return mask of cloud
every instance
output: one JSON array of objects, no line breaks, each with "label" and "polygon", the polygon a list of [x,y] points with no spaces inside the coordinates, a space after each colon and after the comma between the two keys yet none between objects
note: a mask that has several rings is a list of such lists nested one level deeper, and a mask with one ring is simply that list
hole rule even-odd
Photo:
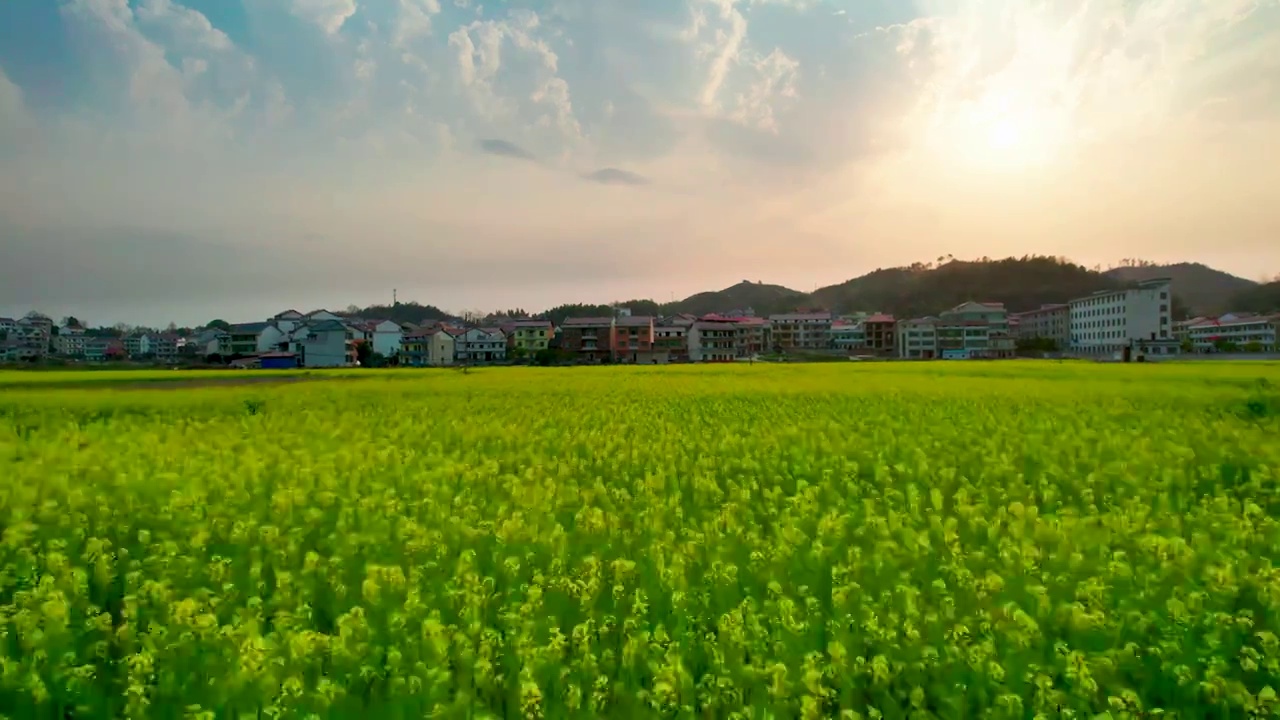
[{"label": "cloud", "polygon": [[596,183],[608,185],[631,185],[636,186],[649,184],[649,180],[639,174],[615,168],[602,168],[584,176],[584,178]]},{"label": "cloud", "polygon": [[[385,285],[436,304],[492,307],[692,292],[755,275],[805,288],[966,247],[974,256],[1047,252],[1103,263],[1118,255],[1208,262],[1249,276],[1257,266],[1280,265],[1280,213],[1265,193],[1279,182],[1280,97],[1280,3],[1275,0],[1100,0],[1084,4],[1011,3],[1000,0],[833,3],[772,0],[675,0],[667,3],[579,0],[521,6],[491,1],[244,0],[59,0],[56,26],[28,3],[0,6],[0,24],[50,35],[0,43],[0,219],[7,240],[0,252],[0,314],[81,301],[122,313],[173,306],[178,292],[209,306],[228,293],[243,307],[275,305],[279,293],[332,292],[331,305],[382,297]],[[476,152],[518,162],[476,162]],[[143,253],[136,271],[119,260]]]},{"label": "cloud", "polygon": [[508,141],[500,139],[481,139],[478,144],[482,152],[493,155],[517,159],[533,161],[537,161],[537,157],[528,151]]},{"label": "cloud", "polygon": [[349,18],[355,14],[357,9],[355,0],[290,0],[290,11],[297,17],[315,25],[329,35],[334,35],[340,31]]}]

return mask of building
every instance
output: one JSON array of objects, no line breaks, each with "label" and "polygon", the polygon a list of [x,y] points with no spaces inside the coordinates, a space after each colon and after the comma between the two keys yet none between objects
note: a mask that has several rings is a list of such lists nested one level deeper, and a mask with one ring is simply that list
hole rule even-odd
[{"label": "building", "polygon": [[1280,315],[1263,315],[1243,313],[1230,313],[1217,318],[1202,318],[1184,330],[1193,352],[1201,353],[1222,352],[1280,352],[1280,347],[1277,343],[1277,334],[1280,329]]},{"label": "building", "polygon": [[939,357],[937,328],[939,319],[934,316],[897,321],[896,329],[897,356],[904,359],[929,360]]},{"label": "building", "polygon": [[123,360],[127,358],[127,352],[123,340],[118,338],[98,337],[90,337],[86,342],[84,356],[86,360],[93,362],[99,362]]},{"label": "building", "polygon": [[458,363],[467,364],[483,364],[497,362],[502,362],[506,361],[507,339],[500,328],[469,328],[455,337],[455,358]]},{"label": "building", "polygon": [[610,317],[583,317],[581,318],[567,318],[560,327],[562,349],[573,354],[578,362],[595,363],[612,360],[613,334],[614,319]]},{"label": "building", "polygon": [[1136,354],[1166,355],[1178,353],[1178,344],[1172,334],[1171,309],[1171,281],[1163,278],[1139,282],[1136,287],[1099,292],[1069,301],[1070,351],[1082,356],[1131,358]]},{"label": "building", "polygon": [[231,354],[230,334],[225,331],[214,328],[208,328],[198,333],[192,341],[187,343],[187,347],[191,349],[191,354],[202,358],[213,355],[226,356]]},{"label": "building", "polygon": [[403,336],[403,330],[399,324],[390,320],[368,320],[355,323],[364,335],[364,339],[369,342],[373,352],[385,357],[394,357],[398,355]]},{"label": "building", "polygon": [[150,348],[151,344],[148,334],[138,332],[127,334],[122,340],[126,355],[131,358],[139,358],[150,355],[151,350]]},{"label": "building", "polygon": [[688,331],[691,324],[677,323],[670,319],[665,319],[654,326],[654,353],[656,361],[660,363],[673,362],[689,362],[688,339]]},{"label": "building", "polygon": [[264,332],[272,325],[269,321],[232,324],[228,330],[229,338],[228,353],[232,355],[255,355],[270,348],[260,347],[260,340]]},{"label": "building", "polygon": [[508,349],[509,354],[515,354],[532,355],[549,348],[551,340],[554,336],[554,326],[549,320],[519,320],[507,324],[502,328],[507,339]]},{"label": "building", "polygon": [[966,302],[940,314],[935,324],[937,341],[937,357],[944,359],[1007,359],[1015,356],[1015,340],[1009,330],[1007,311],[1001,303]]},{"label": "building", "polygon": [[689,357],[691,362],[733,362],[738,356],[737,325],[731,322],[699,320],[690,325],[687,336]]},{"label": "building", "polygon": [[865,347],[866,342],[864,324],[860,321],[851,321],[843,318],[833,321],[831,332],[832,345],[835,349],[852,354]]},{"label": "building", "polygon": [[147,333],[149,355],[157,360],[168,362],[177,358],[179,350],[179,337],[173,333],[161,332],[163,333]]},{"label": "building", "polygon": [[832,314],[828,312],[794,313],[773,315],[768,318],[772,328],[772,340],[774,345],[783,351],[809,349],[807,350],[827,349],[831,347]]},{"label": "building", "polygon": [[299,365],[308,368],[335,367],[349,367],[357,365],[357,355],[352,331],[344,324],[336,320],[322,320],[310,324],[305,329],[305,337],[299,344]]},{"label": "building", "polygon": [[455,361],[456,350],[455,335],[450,329],[437,325],[412,331],[406,334],[403,339],[399,356],[401,365],[415,367],[435,367],[453,365]]},{"label": "building", "polygon": [[770,321],[764,318],[743,315],[733,316],[713,315],[703,316],[700,320],[711,322],[725,322],[733,324],[735,328],[734,337],[735,355],[740,358],[751,358],[773,351],[773,342],[772,327]]},{"label": "building", "polygon": [[628,314],[616,319],[613,327],[612,342],[613,359],[618,362],[652,364],[656,362],[654,347],[655,318],[648,316],[635,316]]},{"label": "building", "polygon": [[864,340],[863,350],[869,354],[887,356],[895,354],[897,348],[896,333],[896,319],[891,315],[880,313],[875,313],[865,317],[862,321]]},{"label": "building", "polygon": [[86,343],[88,338],[86,328],[78,324],[69,324],[58,330],[57,335],[52,338],[53,349],[57,354],[74,357],[84,357]]},{"label": "building", "polygon": [[1066,350],[1070,345],[1070,306],[1066,304],[1045,304],[1038,309],[1014,314],[1009,317],[1010,330],[1018,340],[1031,344],[1046,345],[1052,342],[1052,347],[1045,347],[1046,350]]}]

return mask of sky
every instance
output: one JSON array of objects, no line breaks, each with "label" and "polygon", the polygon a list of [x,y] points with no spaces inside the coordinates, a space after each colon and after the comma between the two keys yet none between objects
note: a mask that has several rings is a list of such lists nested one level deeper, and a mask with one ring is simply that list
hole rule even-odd
[{"label": "sky", "polygon": [[1053,254],[1093,266],[1135,257],[1159,262],[1198,261],[1251,279],[1280,272],[1280,0],[297,0],[12,0],[0,6],[0,315],[73,314],[93,324],[251,321],[283,311],[402,300],[460,310],[541,309],[561,303],[677,298],[748,279],[810,290],[876,269],[938,258]]}]

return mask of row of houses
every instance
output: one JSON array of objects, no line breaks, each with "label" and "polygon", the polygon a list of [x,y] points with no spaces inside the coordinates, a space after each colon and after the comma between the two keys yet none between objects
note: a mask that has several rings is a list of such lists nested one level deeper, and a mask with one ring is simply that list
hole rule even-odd
[{"label": "row of houses", "polygon": [[163,333],[136,333],[118,339],[90,337],[79,327],[52,328],[47,319],[0,320],[0,330],[7,339],[0,360],[26,359],[44,349],[83,358],[144,357],[165,360],[182,356],[233,358],[266,367],[337,367],[358,365],[361,345],[392,362],[414,367],[503,363],[553,351],[557,360],[584,363],[728,362],[777,353],[818,352],[839,355],[910,359],[1000,359],[1014,357],[1020,346],[1086,357],[1123,357],[1171,355],[1183,349],[1205,352],[1236,346],[1276,352],[1277,316],[1237,314],[1172,323],[1170,280],[1160,279],[1012,314],[999,302],[967,302],[932,316],[902,319],[876,311],[837,316],[829,312],[799,312],[757,317],[748,310],[719,315],[633,316],[623,308],[614,317],[571,317],[556,325],[546,320],[519,319],[480,327],[428,321],[416,324],[351,318],[322,310],[304,314],[290,309],[266,320],[205,329],[186,339]]}]

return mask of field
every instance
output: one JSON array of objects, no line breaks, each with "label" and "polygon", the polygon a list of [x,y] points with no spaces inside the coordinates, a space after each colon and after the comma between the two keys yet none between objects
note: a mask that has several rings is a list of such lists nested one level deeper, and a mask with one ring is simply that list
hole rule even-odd
[{"label": "field", "polygon": [[823,718],[1134,717],[1237,718],[1280,715],[1280,366],[1263,364],[1128,365],[992,363],[472,370],[312,374],[308,382],[145,389],[142,376],[89,378],[73,373],[0,373],[0,712],[10,718]]}]

